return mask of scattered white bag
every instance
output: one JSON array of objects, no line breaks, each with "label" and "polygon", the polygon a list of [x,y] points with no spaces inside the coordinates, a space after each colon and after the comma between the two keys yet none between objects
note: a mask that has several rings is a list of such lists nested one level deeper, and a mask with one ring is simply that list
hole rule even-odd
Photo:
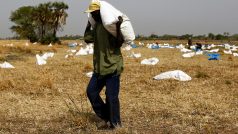
[{"label": "scattered white bag", "polygon": [[67,52],[76,53],[78,51],[74,49],[69,49],[71,50],[67,50]]},{"label": "scattered white bag", "polygon": [[36,54],[36,56],[37,62],[35,62],[39,65],[45,65],[47,63],[45,59],[40,56],[41,55]]},{"label": "scattered white bag", "polygon": [[51,59],[54,55],[54,53],[52,52],[46,52],[48,53],[44,53],[41,57],[45,60],[46,60],[50,57]]},{"label": "scattered white bag", "polygon": [[0,64],[0,68],[16,68],[13,66],[9,63],[5,61],[4,63]]},{"label": "scattered white bag", "polygon": [[189,49],[191,49],[195,50],[196,48],[197,47],[193,45],[189,47],[191,48]]},{"label": "scattered white bag", "polygon": [[[123,21],[120,28],[125,41],[125,43],[130,44],[135,38],[135,34],[129,18],[124,14],[118,10],[110,4],[108,2],[104,1],[99,1],[100,3],[100,12],[102,21],[105,28],[108,31],[114,36],[116,37],[117,36],[116,29],[116,24],[119,20],[118,19],[119,16],[122,16],[123,20]],[[90,13],[88,15],[88,19],[92,26],[94,29],[95,21],[92,17]],[[94,2],[96,1],[94,0],[93,0]],[[97,1],[98,3],[98,0]]]},{"label": "scattered white bag", "polygon": [[141,57],[141,53],[136,53],[132,52],[132,54],[128,57],[136,58],[140,58]]},{"label": "scattered white bag", "polygon": [[177,46],[176,47],[176,48],[181,49],[185,48],[186,47],[182,44],[181,44]]},{"label": "scattered white bag", "polygon": [[192,57],[196,54],[193,52],[191,53],[187,53],[182,55],[183,57],[188,58]]},{"label": "scattered white bag", "polygon": [[192,78],[188,75],[182,71],[180,70],[176,70],[174,71],[170,71],[162,73],[154,77],[154,79],[158,80],[167,79],[173,79],[181,81],[190,81]]},{"label": "scattered white bag", "polygon": [[220,52],[219,51],[219,49],[214,49],[212,50],[208,51],[214,53]]},{"label": "scattered white bag", "polygon": [[94,50],[93,49],[93,44],[91,43],[87,45],[85,49],[85,52],[86,50],[88,54],[93,54]]},{"label": "scattered white bag", "polygon": [[237,49],[238,48],[233,46],[231,50],[232,51],[234,52],[235,50],[235,52],[238,51]]},{"label": "scattered white bag", "polygon": [[72,53],[70,54],[65,55],[65,57],[66,59],[70,57],[73,57],[73,54]]},{"label": "scattered white bag", "polygon": [[83,55],[88,55],[87,51],[81,47],[79,51],[74,55],[78,56]]},{"label": "scattered white bag", "polygon": [[238,53],[233,53],[234,58],[235,57],[238,57]]},{"label": "scattered white bag", "polygon": [[27,42],[26,41],[25,46],[29,46],[29,43]]},{"label": "scattered white bag", "polygon": [[128,51],[132,49],[131,45],[128,45],[122,49]]},{"label": "scattered white bag", "polygon": [[212,48],[217,47],[213,44],[211,44],[211,46]]},{"label": "scattered white bag", "polygon": [[211,46],[207,46],[207,49],[211,50],[209,49],[213,48]]},{"label": "scattered white bag", "polygon": [[90,78],[92,77],[93,73],[94,72],[89,72],[85,74],[87,75],[86,76]]},{"label": "scattered white bag", "polygon": [[231,47],[231,45],[229,44],[224,44],[225,49],[230,49]]},{"label": "scattered white bag", "polygon": [[199,55],[203,55],[203,51],[198,51],[194,54]]},{"label": "scattered white bag", "polygon": [[53,46],[51,42],[48,46],[48,47],[52,47]]},{"label": "scattered white bag", "polygon": [[185,48],[183,48],[182,47],[181,52],[188,53],[186,52],[191,52],[193,51]]},{"label": "scattered white bag", "polygon": [[224,52],[226,54],[232,54],[232,51],[230,50],[226,51],[225,49]]},{"label": "scattered white bag", "polygon": [[156,65],[159,61],[159,59],[154,57],[154,58],[145,59],[141,61],[141,64],[148,65]]}]

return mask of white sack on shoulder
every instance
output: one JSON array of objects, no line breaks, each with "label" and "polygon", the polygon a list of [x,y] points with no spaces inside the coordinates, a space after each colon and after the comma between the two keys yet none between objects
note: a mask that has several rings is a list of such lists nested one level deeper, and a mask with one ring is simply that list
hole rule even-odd
[{"label": "white sack on shoulder", "polygon": [[118,16],[122,16],[124,14],[118,10],[110,4],[105,1],[100,1],[100,9],[102,21],[104,25],[110,25],[116,23],[118,20]]},{"label": "white sack on shoulder", "polygon": [[[116,29],[116,23],[119,21],[118,18],[120,15],[123,19],[123,21],[120,28],[125,41],[125,43],[130,44],[135,38],[135,34],[131,23],[129,18],[124,14],[118,10],[110,4],[105,1],[99,1],[100,3],[100,13],[103,25],[104,25],[105,29],[109,32],[114,36],[116,37],[117,36]],[[88,20],[94,29],[95,21],[92,17],[90,13],[88,15]]]},{"label": "white sack on shoulder", "polygon": [[167,79],[173,79],[181,81],[190,81],[192,78],[188,75],[182,71],[180,70],[176,70],[174,71],[170,71],[162,73],[154,77],[154,79],[158,80]]},{"label": "white sack on shoulder", "polygon": [[[102,21],[104,26],[109,25],[110,25],[114,24],[119,21],[118,18],[118,17],[123,15],[123,13],[122,13],[110,4],[104,1],[96,1],[100,3],[100,13]],[[88,13],[88,19],[93,28],[94,28],[95,22],[95,21],[92,17],[90,13]],[[115,26],[115,25],[110,28],[114,28],[114,29],[117,27],[113,27]],[[95,0],[92,0],[92,2],[95,2]]]}]

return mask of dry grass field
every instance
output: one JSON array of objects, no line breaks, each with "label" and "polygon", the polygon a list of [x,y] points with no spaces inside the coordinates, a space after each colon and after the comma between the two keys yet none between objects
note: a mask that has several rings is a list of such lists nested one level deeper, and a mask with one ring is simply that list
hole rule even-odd
[{"label": "dry grass field", "polygon": [[[65,58],[66,52],[69,48],[66,44],[72,41],[66,41],[61,45],[55,45],[51,47],[36,45],[25,46],[25,41],[16,41],[4,40],[0,42],[0,63],[7,61],[15,67],[14,69],[0,69],[0,134],[17,133],[41,133],[45,134],[60,133],[119,133],[123,134],[127,133],[131,134],[190,133],[225,133],[229,134],[238,133],[238,58],[228,55],[221,54],[221,60],[215,61],[209,61],[207,56],[201,55],[190,58],[183,58],[181,52],[177,49],[169,49],[163,48],[156,50],[149,49],[145,47],[136,48],[131,50],[136,53],[140,52],[143,56],[138,59],[127,57],[130,52],[123,51],[125,69],[121,77],[121,89],[120,93],[121,113],[123,127],[114,131],[108,130],[97,130],[96,124],[98,120],[95,116],[87,99],[85,91],[90,78],[86,77],[86,73],[92,71],[92,55],[75,57]],[[153,77],[163,72],[174,70],[182,70],[192,77],[192,81],[184,82],[173,80],[153,80]],[[55,52],[55,56],[47,60],[47,64],[42,66],[36,65],[36,60],[35,55],[40,54],[45,52]],[[154,66],[141,65],[140,60],[153,57],[160,58],[160,62]],[[3,47],[3,45],[14,43],[14,47]],[[101,95],[105,97],[103,91]]]}]

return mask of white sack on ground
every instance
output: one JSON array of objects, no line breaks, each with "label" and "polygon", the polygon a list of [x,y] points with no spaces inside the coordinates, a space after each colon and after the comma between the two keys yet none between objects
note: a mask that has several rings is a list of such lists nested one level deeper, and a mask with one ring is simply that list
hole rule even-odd
[{"label": "white sack on ground", "polygon": [[188,58],[192,57],[196,54],[193,52],[191,53],[187,53],[182,55],[183,57]]},{"label": "white sack on ground", "polygon": [[141,57],[141,53],[136,53],[132,52],[132,54],[128,57],[136,58],[140,58]]},{"label": "white sack on ground", "polygon": [[159,61],[159,59],[154,57],[154,58],[145,59],[141,61],[141,64],[148,65],[156,65]]},{"label": "white sack on ground", "polygon": [[94,50],[93,52],[93,44],[91,43],[87,45],[85,49],[86,50],[88,54],[93,54]]},{"label": "white sack on ground", "polygon": [[213,44],[209,45],[211,46],[211,48],[217,47]]},{"label": "white sack on ground", "polygon": [[173,79],[181,81],[190,81],[192,78],[188,75],[182,71],[180,70],[176,70],[174,71],[170,71],[162,73],[154,77],[154,79],[158,80],[167,79]]},{"label": "white sack on ground", "polygon": [[233,53],[234,58],[235,57],[238,57],[238,53]]},{"label": "white sack on ground", "polygon": [[232,54],[232,51],[230,50],[226,51],[225,49],[224,52],[226,54]]},{"label": "white sack on ground", "polygon": [[128,51],[132,49],[131,45],[128,45],[124,47],[123,50],[124,50]]},{"label": "white sack on ground", "polygon": [[52,52],[46,52],[48,53],[44,53],[41,57],[45,60],[49,59],[47,58],[52,58],[54,55],[54,53]]},{"label": "white sack on ground", "polygon": [[231,45],[229,44],[224,44],[225,49],[230,49],[231,47]]},{"label": "white sack on ground", "polygon": [[236,51],[234,52],[238,51],[236,47],[233,46],[231,50],[230,48],[231,51]]},{"label": "white sack on ground", "polygon": [[36,58],[37,62],[36,61],[37,65],[43,65],[47,63],[45,59],[40,56],[41,55],[36,54]]},{"label": "white sack on ground", "polygon": [[208,51],[214,53],[220,52],[219,51],[219,49],[214,49],[212,50]]},{"label": "white sack on ground", "polygon": [[181,44],[177,46],[176,47],[176,48],[181,49],[185,48],[186,47],[182,44]]},{"label": "white sack on ground", "polygon": [[67,52],[76,53],[78,51],[74,49],[70,49],[72,50],[67,50]]},{"label": "white sack on ground", "polygon": [[195,50],[196,48],[197,47],[193,45],[189,47],[191,48],[189,49],[191,49]]},{"label": "white sack on ground", "polygon": [[65,57],[66,59],[70,57],[73,57],[73,54],[72,53],[70,54],[65,55]]},{"label": "white sack on ground", "polygon": [[[129,18],[124,14],[118,10],[110,4],[105,1],[99,1],[100,3],[100,12],[102,21],[104,26],[112,35],[116,37],[116,24],[119,20],[118,19],[119,16],[122,16],[123,20],[122,24],[121,25],[121,31],[125,41],[125,43],[130,44],[135,38],[135,34]],[[95,24],[95,20],[92,17],[90,13],[88,15],[88,19],[92,26],[92,28],[93,28]],[[96,0],[92,0],[94,1]]]},{"label": "white sack on ground", "polygon": [[88,55],[88,52],[84,49],[81,47],[79,51],[74,55],[78,56],[83,55]]},{"label": "white sack on ground", "polygon": [[0,68],[16,68],[13,66],[9,63],[5,61],[4,63],[0,64]]},{"label": "white sack on ground", "polygon": [[191,52],[193,51],[185,48],[183,48],[182,47],[181,52],[188,53],[186,52]]},{"label": "white sack on ground", "polygon": [[92,77],[93,73],[94,72],[89,72],[85,74],[87,75],[86,76],[90,78]]},{"label": "white sack on ground", "polygon": [[203,55],[203,51],[198,51],[194,54],[199,55]]},{"label": "white sack on ground", "polygon": [[26,41],[25,46],[29,46],[29,43],[27,42]]}]

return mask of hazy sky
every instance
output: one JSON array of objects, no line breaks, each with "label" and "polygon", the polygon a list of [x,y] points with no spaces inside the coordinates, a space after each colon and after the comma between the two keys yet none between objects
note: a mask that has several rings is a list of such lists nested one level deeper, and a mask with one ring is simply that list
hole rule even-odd
[{"label": "hazy sky", "polygon": [[[192,34],[196,35],[201,34],[206,34],[210,32],[217,34],[219,33],[228,32],[231,34],[238,33],[238,10],[237,6],[238,4],[238,0],[105,0],[124,13],[130,18],[136,34],[145,35],[149,35],[152,33],[160,35],[167,34],[181,35],[184,34]],[[69,8],[66,12],[70,15],[67,19],[67,23],[64,27],[64,31],[59,33],[59,35],[76,35],[82,35],[84,31],[85,27],[87,23],[87,15],[82,12],[86,9],[91,0],[1,0],[0,17],[1,17],[0,26],[0,37],[7,37],[15,35],[8,29],[14,24],[8,20],[12,11],[14,11],[20,7],[30,5],[36,5],[50,1],[62,1],[68,4]]]}]

